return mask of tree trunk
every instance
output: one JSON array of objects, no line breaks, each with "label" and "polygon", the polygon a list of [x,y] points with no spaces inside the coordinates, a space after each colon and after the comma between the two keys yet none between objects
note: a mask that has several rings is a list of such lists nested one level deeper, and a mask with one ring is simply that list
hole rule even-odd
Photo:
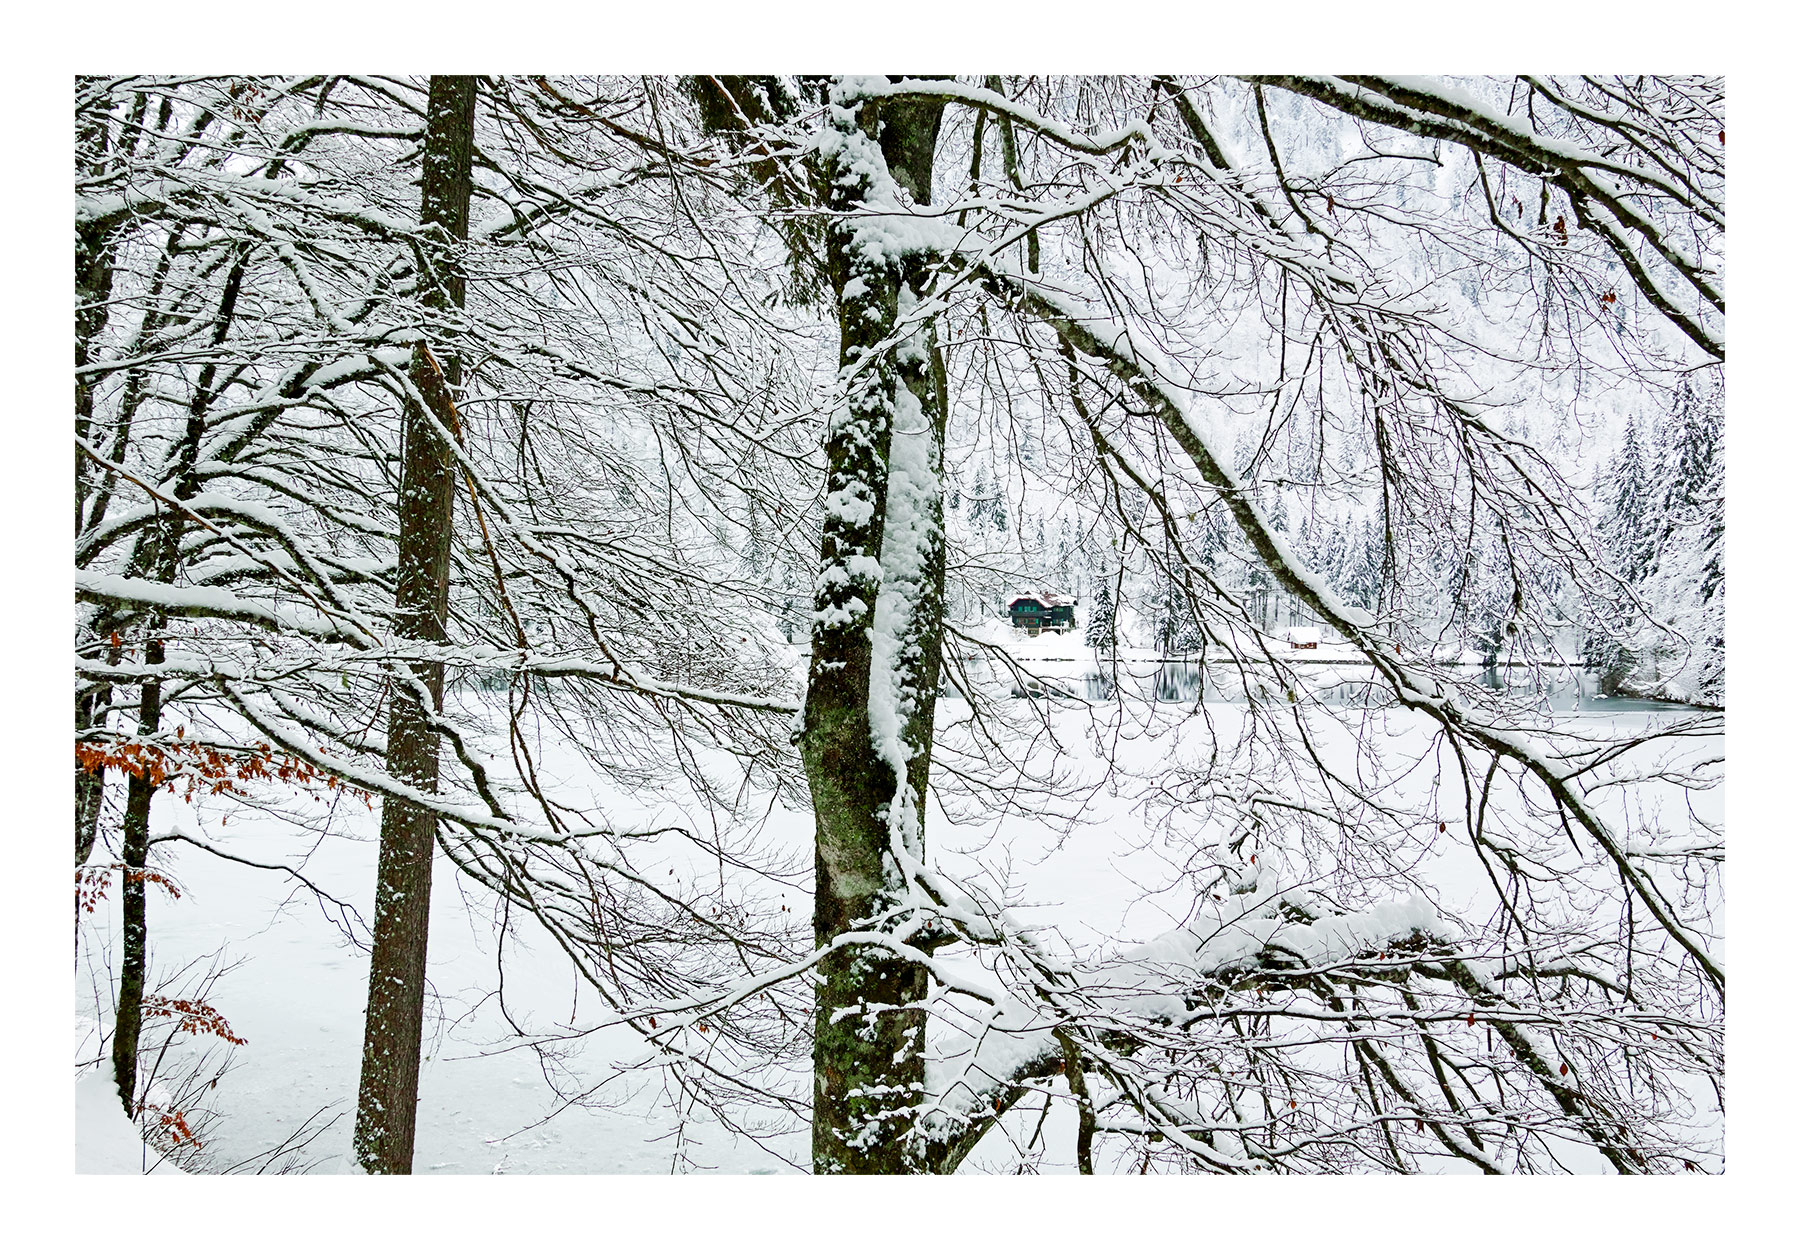
[{"label": "tree trunk", "polygon": [[[816,813],[815,940],[823,946],[896,910],[907,893],[900,857],[922,858],[924,800],[941,649],[943,572],[941,465],[945,402],[943,365],[929,324],[902,348],[865,363],[827,437],[828,498],[801,748]],[[926,1149],[912,1129],[924,1078],[925,973],[919,965],[867,944],[840,949],[823,960],[815,999],[813,1154],[815,1172],[894,1173],[926,1170]],[[848,213],[871,204],[882,164],[916,202],[928,202],[941,105],[850,102],[829,173],[831,208]],[[895,255],[859,243],[854,225],[844,221],[831,230],[827,261],[840,308],[840,369],[847,372],[890,333],[925,283],[930,255],[916,251]],[[886,929],[905,922],[902,912],[878,923]]]},{"label": "tree trunk", "polygon": [[[355,1137],[358,1162],[371,1173],[411,1173],[423,1015],[435,816],[416,805],[390,798],[383,804],[369,989]],[[409,402],[404,412],[396,605],[399,636],[429,645],[445,638],[454,482],[454,457],[419,407]],[[468,236],[476,81],[471,77],[432,77],[424,140],[421,219],[432,267],[424,302],[439,311],[461,306],[465,288],[456,246]],[[396,779],[425,792],[436,792],[439,772],[438,734],[431,722],[442,702],[443,666],[438,660],[411,663],[415,683],[393,683],[388,731],[388,770]],[[460,380],[459,362],[447,355],[440,378],[427,351],[414,351],[413,378],[445,429],[456,429],[450,393]]]},{"label": "tree trunk", "polygon": [[[75,867],[78,872],[89,860],[96,841],[104,791],[104,770],[88,770],[78,762],[75,766]],[[104,722],[111,704],[111,687],[102,687],[97,690],[83,692],[76,697],[76,731],[78,739],[90,729]]]},{"label": "tree trunk", "polygon": [[[156,786],[148,776],[130,776],[121,842],[124,868],[121,986],[115,1018],[114,1071],[128,1115],[135,1114],[133,1095],[147,961],[146,871],[149,842],[149,813]],[[175,498],[186,503],[199,493],[200,481],[196,471],[208,411],[216,393],[217,365],[210,360],[201,370],[190,404],[185,430],[174,456]],[[154,565],[159,583],[173,585],[179,570],[185,519],[175,509],[160,509],[153,539],[143,550]],[[212,339],[214,348],[224,342],[241,292],[244,269],[241,259],[230,271],[223,290]],[[139,735],[147,740],[160,729],[160,681],[146,681],[140,698]],[[78,867],[91,849],[97,825],[101,773],[93,774],[92,810],[84,813],[79,805],[83,793],[78,783],[78,819],[90,819],[85,846],[80,841],[84,830],[78,825]],[[147,666],[161,665],[166,658],[161,634],[169,621],[158,612],[149,618],[145,658]],[[112,657],[116,664],[119,649],[113,648]]]},{"label": "tree trunk", "polygon": [[[93,393],[81,371],[89,364],[91,343],[104,327],[113,279],[111,244],[106,231],[78,224],[75,253],[75,363],[77,371],[74,396],[77,438],[88,439],[92,433]],[[76,869],[86,865],[96,839],[103,792],[103,772],[90,772],[77,763],[75,774]],[[104,169],[110,141],[102,114],[97,111],[77,115],[77,163],[80,174],[94,177]],[[110,687],[77,694],[75,716],[78,735],[104,720],[111,700]],[[75,533],[78,539],[84,527],[88,482],[84,455],[78,447],[75,451]],[[93,77],[77,77],[77,92],[96,83]]]},{"label": "tree trunk", "polygon": [[[76,378],[74,395],[77,437],[87,439],[92,431],[93,395],[83,370],[89,364],[91,344],[106,324],[114,274],[110,229],[82,222],[76,226],[75,266],[75,352]],[[109,155],[110,142],[104,114],[96,110],[85,115],[78,112],[76,155],[79,176],[98,177],[105,169]],[[88,482],[84,457],[78,447],[74,452],[75,480],[75,531],[78,537],[84,526]],[[96,79],[77,77],[77,89],[91,88]]]},{"label": "tree trunk", "polygon": [[[122,883],[122,946],[119,987],[112,1044],[112,1055],[117,1086],[126,1115],[136,1115],[136,1073],[147,965],[147,909],[145,872],[149,845],[149,817],[156,786],[148,773],[128,776],[127,802],[121,837]],[[139,712],[139,734],[146,739],[154,734],[160,722],[160,682],[150,681],[143,686]],[[162,664],[165,652],[161,640],[151,640],[146,647],[146,664]]]}]

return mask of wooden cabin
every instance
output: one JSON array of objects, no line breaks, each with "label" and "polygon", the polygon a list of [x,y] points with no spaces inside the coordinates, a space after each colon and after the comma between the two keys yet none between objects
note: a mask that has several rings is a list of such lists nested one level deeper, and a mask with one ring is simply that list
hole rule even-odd
[{"label": "wooden cabin", "polygon": [[1286,632],[1291,649],[1300,649],[1313,650],[1319,647],[1321,639],[1321,631],[1318,627],[1302,626],[1289,627]]},{"label": "wooden cabin", "polygon": [[1065,632],[1075,627],[1074,600],[1065,599],[1055,594],[1040,591],[1016,596],[1009,602],[1008,609],[1013,627],[1035,637],[1045,629]]}]

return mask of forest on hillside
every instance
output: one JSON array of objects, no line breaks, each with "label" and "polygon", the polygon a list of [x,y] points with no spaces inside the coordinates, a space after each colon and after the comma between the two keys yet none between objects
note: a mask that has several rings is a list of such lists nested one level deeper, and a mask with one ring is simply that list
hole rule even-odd
[{"label": "forest on hillside", "polygon": [[[119,1108],[169,1169],[415,1171],[553,1118],[588,1136],[544,1169],[1284,1173],[1710,1173],[1724,1169],[1724,82],[1710,76],[131,76],[75,80],[75,953],[81,1105]],[[357,1023],[280,1095],[259,1053],[353,1003]],[[1074,602],[1074,630],[1042,638],[1007,615],[1026,592]],[[305,951],[300,980],[258,982],[263,932]]]}]

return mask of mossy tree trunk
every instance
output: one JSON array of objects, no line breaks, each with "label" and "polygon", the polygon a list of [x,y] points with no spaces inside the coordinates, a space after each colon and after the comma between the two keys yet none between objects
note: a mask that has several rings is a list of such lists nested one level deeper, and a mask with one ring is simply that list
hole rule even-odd
[{"label": "mossy tree trunk", "polygon": [[[815,937],[824,946],[856,930],[895,930],[907,923],[904,858],[922,858],[924,807],[941,652],[944,561],[940,478],[946,403],[944,369],[931,320],[913,327],[897,351],[889,342],[927,284],[934,255],[918,247],[898,250],[850,216],[833,223],[826,258],[840,316],[840,371],[858,370],[827,435],[828,495],[801,747],[816,813]],[[918,964],[875,945],[850,943],[823,960],[816,995],[812,1157],[820,1173],[900,1173],[927,1170],[927,1150],[913,1127],[923,1088],[926,974]],[[840,95],[834,106],[836,133],[827,153],[830,207],[847,215],[877,209],[896,184],[917,203],[928,203],[941,104],[889,103]]]}]

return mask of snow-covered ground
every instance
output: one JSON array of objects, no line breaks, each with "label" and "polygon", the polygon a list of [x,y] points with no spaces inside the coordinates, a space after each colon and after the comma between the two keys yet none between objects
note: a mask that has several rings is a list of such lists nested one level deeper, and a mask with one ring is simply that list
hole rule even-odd
[{"label": "snow-covered ground", "polygon": [[[132,1175],[173,1170],[173,1166],[144,1141],[135,1124],[123,1113],[109,1060],[82,1067],[75,1088],[76,1120],[76,1173],[87,1175]],[[77,1018],[77,1058],[91,1047],[96,1030],[94,1020]]]},{"label": "snow-covered ground", "polygon": [[[218,1116],[204,1138],[208,1165],[220,1169],[277,1148],[314,1115],[331,1124],[300,1156],[318,1173],[356,1171],[351,1146],[366,991],[368,957],[339,930],[337,913],[324,909],[284,874],[250,868],[177,844],[162,863],[181,888],[180,899],[150,891],[151,981],[187,966],[228,968],[206,997],[247,1044],[212,1049],[231,1064],[208,1103]],[[616,1108],[603,1112],[559,1109],[532,1051],[513,1045],[495,997],[494,907],[440,856],[434,871],[425,1059],[421,1070],[415,1172],[657,1173],[671,1169],[674,1117],[657,1104],[660,1087],[619,1090]],[[341,803],[328,836],[305,842],[303,871],[311,882],[368,918],[372,910],[379,818],[353,800]],[[297,864],[296,833],[274,817],[235,813],[223,829],[206,806],[159,801],[153,813],[153,836],[174,828],[200,836],[246,859]],[[560,1001],[566,1014],[577,987],[560,953],[550,948],[520,953],[517,935],[507,940],[507,1006],[516,1015]],[[762,1151],[689,1125],[683,1144],[689,1158],[732,1171],[767,1171],[779,1166]],[[622,1037],[601,1038],[586,1045],[572,1065],[600,1080],[611,1064],[639,1052]],[[91,920],[85,957],[112,946],[117,913],[104,907]],[[791,815],[777,826],[787,836],[802,837],[805,818]]]},{"label": "snow-covered ground", "polygon": [[[190,978],[215,965],[225,969],[206,996],[248,1044],[230,1050],[230,1065],[210,1095],[204,1154],[208,1169],[221,1169],[276,1149],[309,1122],[326,1127],[295,1157],[319,1172],[355,1171],[350,1143],[361,1042],[367,959],[327,912],[283,873],[246,867],[176,843],[164,863],[181,888],[180,899],[151,892],[152,982],[186,967]],[[496,997],[494,907],[440,857],[433,888],[428,1027],[415,1159],[417,1173],[653,1173],[694,1168],[739,1172],[792,1170],[783,1160],[714,1126],[682,1120],[664,1101],[662,1083],[620,1067],[642,1053],[634,1036],[617,1029],[590,1039],[566,1058],[571,1072],[604,1087],[601,1108],[564,1108],[545,1083],[536,1054],[513,1043]],[[1149,940],[1188,918],[1190,900],[1177,888],[1190,848],[1162,831],[1132,784],[1096,788],[1068,837],[1046,822],[1016,815],[994,817],[954,803],[955,821],[935,811],[927,836],[942,866],[1020,900],[1019,915],[1057,929],[1064,941],[1091,949]],[[182,830],[252,860],[301,864],[313,883],[368,916],[375,874],[377,819],[359,802],[341,799],[325,835],[304,838],[273,814],[237,814],[222,828],[218,808],[158,800],[153,831]],[[508,938],[506,1004],[513,1013],[576,1013],[582,999],[563,957],[546,942],[524,951]],[[112,1094],[96,1070],[78,1086],[82,1166],[111,1171],[129,1154],[119,1144],[120,1117],[90,1114]],[[1107,768],[1088,708],[1033,701],[1046,713],[1076,780],[1103,781]],[[1172,743],[1195,739],[1203,722],[1169,706],[1161,733],[1108,743],[1125,777],[1157,771]],[[103,906],[90,920],[82,978],[96,1025],[104,1022],[105,975],[96,962],[113,944],[116,915]],[[1449,910],[1474,902],[1485,883],[1451,838],[1431,873]],[[1045,1124],[1035,1149],[1045,1171],[1062,1170],[1072,1159],[1073,1117],[1057,1112]],[[1076,635],[1010,640],[1020,661],[1092,660]],[[1397,717],[1374,728],[1395,758],[1424,756],[1428,738],[1419,719]],[[809,859],[810,816],[776,809],[761,836]],[[992,1134],[966,1167],[1010,1166],[1015,1146]],[[1435,768],[1415,771],[1404,783],[1408,799],[1429,795],[1439,780]],[[1036,1107],[1007,1117],[1020,1146],[1033,1133]],[[1718,819],[1723,797],[1717,790],[1695,796],[1700,815]],[[1211,731],[1229,735],[1233,704],[1211,706]],[[1320,740],[1349,761],[1355,748],[1348,732]],[[792,1159],[805,1157],[802,1134],[771,1144]],[[1617,717],[1635,729],[1656,712],[1620,709]],[[572,779],[580,766],[565,755],[544,762]],[[1455,803],[1446,802],[1445,820],[1460,820]],[[810,907],[796,889],[795,910]],[[97,1027],[85,1044],[96,1054]]]}]

